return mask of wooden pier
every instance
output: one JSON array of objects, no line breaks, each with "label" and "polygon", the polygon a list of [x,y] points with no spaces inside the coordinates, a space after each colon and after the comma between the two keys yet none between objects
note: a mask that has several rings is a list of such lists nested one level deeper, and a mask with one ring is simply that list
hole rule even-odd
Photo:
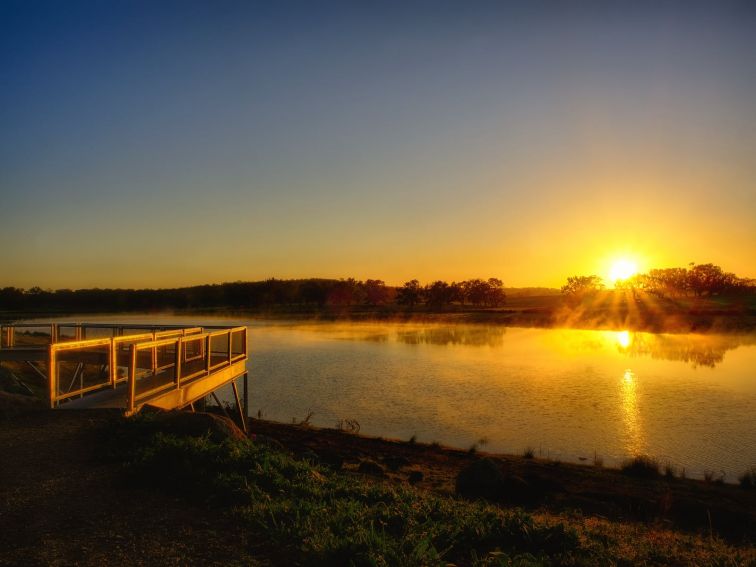
[{"label": "wooden pier", "polygon": [[[120,408],[128,415],[136,413],[146,405],[168,410],[188,407],[210,395],[216,396],[216,390],[228,384],[232,386],[237,407],[245,425],[248,408],[247,327],[197,327],[76,323],[0,325],[0,362],[11,361],[26,363],[45,379],[48,386],[50,407],[63,409],[92,408]],[[240,398],[237,383],[238,378],[243,378],[243,405]]]}]

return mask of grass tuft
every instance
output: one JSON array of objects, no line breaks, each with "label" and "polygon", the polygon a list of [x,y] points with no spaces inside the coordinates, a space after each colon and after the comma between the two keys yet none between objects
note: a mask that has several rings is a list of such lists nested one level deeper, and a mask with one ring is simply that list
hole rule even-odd
[{"label": "grass tuft", "polygon": [[660,465],[658,460],[652,457],[645,455],[639,455],[621,464],[621,469],[622,473],[628,476],[639,478],[657,478],[660,474]]},{"label": "grass tuft", "polygon": [[677,475],[676,471],[676,467],[669,462],[666,462],[664,466],[664,474],[665,478],[670,479],[674,479]]},{"label": "grass tuft", "polygon": [[599,456],[594,450],[594,456],[593,463],[596,468],[602,468],[604,464],[604,460],[602,456]]},{"label": "grass tuft", "polygon": [[359,422],[355,419],[339,419],[335,426],[337,430],[353,434],[358,434],[360,430],[360,426]]},{"label": "grass tuft", "polygon": [[756,489],[756,467],[752,467],[744,473],[738,478],[741,488],[748,489]]}]

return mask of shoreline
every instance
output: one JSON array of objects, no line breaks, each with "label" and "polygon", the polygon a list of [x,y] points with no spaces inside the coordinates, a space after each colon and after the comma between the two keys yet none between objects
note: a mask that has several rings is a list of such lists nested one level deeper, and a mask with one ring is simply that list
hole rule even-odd
[{"label": "shoreline", "polygon": [[395,483],[408,483],[413,474],[421,473],[420,479],[412,482],[416,487],[447,496],[454,496],[456,477],[462,469],[480,459],[489,459],[523,482],[524,489],[532,497],[518,504],[528,509],[541,509],[553,513],[568,513],[575,510],[616,521],[637,521],[662,524],[693,533],[714,529],[730,541],[756,541],[756,491],[745,489],[736,484],[685,478],[667,474],[661,469],[658,474],[636,476],[632,473],[596,464],[580,464],[544,458],[454,448],[434,443],[429,444],[361,435],[338,430],[249,418],[250,432],[264,440],[273,439],[295,455],[304,458],[354,474],[360,474],[364,462],[372,463],[369,467],[379,477]]}]

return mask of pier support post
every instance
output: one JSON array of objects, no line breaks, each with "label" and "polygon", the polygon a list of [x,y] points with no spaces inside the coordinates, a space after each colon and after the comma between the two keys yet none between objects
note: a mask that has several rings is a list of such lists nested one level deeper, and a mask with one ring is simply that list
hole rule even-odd
[{"label": "pier support post", "polygon": [[249,417],[249,399],[248,376],[248,372],[245,372],[243,376],[243,398],[244,406],[245,422]]},{"label": "pier support post", "polygon": [[244,432],[247,433],[247,422],[246,418],[239,395],[237,384],[237,380],[235,379],[231,382],[232,386],[234,395],[242,426]]}]

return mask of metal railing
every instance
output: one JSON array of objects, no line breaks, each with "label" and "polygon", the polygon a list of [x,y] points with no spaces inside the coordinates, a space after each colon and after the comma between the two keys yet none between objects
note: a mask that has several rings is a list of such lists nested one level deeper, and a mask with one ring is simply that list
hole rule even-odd
[{"label": "metal railing", "polygon": [[[185,335],[132,344],[128,379],[129,383],[127,409],[130,413],[140,404],[151,397],[171,389],[177,389],[189,382],[211,374],[247,358],[247,327],[237,327],[206,333]],[[148,352],[150,356],[143,356],[143,352]],[[149,357],[151,365],[146,365]]]},{"label": "metal railing", "polygon": [[[37,348],[48,346],[48,363],[50,405],[55,408],[60,402],[106,388],[114,388],[128,380],[127,410],[131,412],[145,400],[172,387],[179,388],[184,384],[247,358],[247,327],[239,327],[208,331],[201,327],[75,324],[0,326],[1,348],[18,348],[15,328],[43,328],[48,331],[39,337]],[[88,329],[110,329],[110,336],[85,339]],[[146,330],[150,332],[125,334],[126,330]]]},{"label": "metal railing", "polygon": [[216,326],[194,327],[188,327],[177,325],[157,325],[90,323],[22,323],[20,324],[0,324],[0,349],[17,348],[40,348],[61,342],[78,341],[97,338],[117,337],[145,333],[158,333],[158,337],[167,337],[179,334],[200,333],[207,329],[226,328]]},{"label": "metal railing", "polygon": [[0,349],[7,348],[39,348],[51,344],[57,340],[57,334],[58,326],[54,324],[45,323],[47,324],[30,324],[8,325],[0,325]]}]

